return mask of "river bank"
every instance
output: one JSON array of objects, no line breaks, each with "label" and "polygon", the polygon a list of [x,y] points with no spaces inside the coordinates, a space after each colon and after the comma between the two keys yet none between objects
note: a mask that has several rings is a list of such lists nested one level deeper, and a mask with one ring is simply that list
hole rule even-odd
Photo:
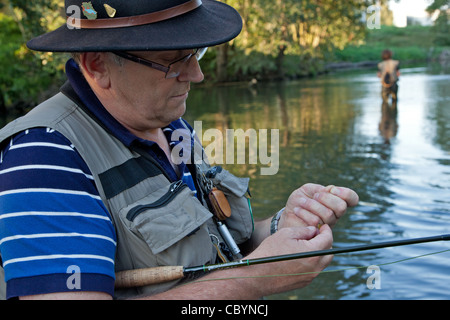
[{"label": "river bank", "polygon": [[363,43],[350,45],[342,50],[335,50],[329,58],[330,62],[326,64],[328,68],[335,69],[362,68],[376,66],[376,62],[381,60],[381,53],[384,49],[388,49],[392,51],[394,55],[394,59],[400,60],[404,65],[421,64],[439,62],[444,63],[450,55],[450,46],[443,44],[437,44],[435,41],[435,35],[432,27],[424,26],[409,26],[404,28],[400,28],[391,26],[383,26],[379,29],[369,30]]},{"label": "river bank", "polygon": [[[279,148],[272,149],[279,158],[279,171],[274,176],[262,176],[259,171],[266,164],[225,164],[237,176],[251,176],[252,209],[257,219],[267,218],[282,207],[291,191],[303,183],[311,182],[349,186],[358,192],[361,202],[343,217],[334,230],[335,248],[355,245],[443,234],[450,219],[449,202],[446,196],[450,187],[447,177],[450,167],[449,121],[448,104],[450,98],[448,90],[449,76],[425,67],[403,69],[399,94],[398,114],[391,118],[383,114],[378,78],[369,70],[342,72],[294,81],[256,83],[252,88],[242,84],[197,88],[190,95],[186,119],[190,122],[201,119],[205,130],[212,128],[222,130],[241,128],[259,130],[271,128],[279,129]],[[347,300],[448,299],[448,253],[432,254],[449,248],[446,242],[377,250],[359,254],[336,255],[330,267],[307,288],[273,296],[267,299],[298,300],[315,300],[338,299]],[[381,283],[377,289],[368,285],[374,270],[368,267],[378,266]],[[427,254],[431,256],[412,259]]]},{"label": "river bank", "polygon": [[[376,70],[382,50],[389,48],[394,54],[394,59],[401,60],[401,68],[409,66],[426,65],[432,63],[439,63],[443,69],[448,69],[450,65],[450,46],[438,45],[432,42],[434,38],[431,27],[411,26],[404,28],[381,26],[380,29],[368,30],[365,40],[358,44],[350,45],[341,50],[335,49],[326,56],[322,57],[314,57],[306,54],[302,56],[294,55],[286,55],[283,60],[283,73],[276,69],[276,57],[267,56],[257,53],[244,54],[238,52],[232,59],[241,61],[238,68],[229,79],[229,83],[240,82],[246,82],[250,85],[260,82],[270,82],[311,78],[330,73],[373,69]],[[14,76],[6,77],[5,83],[0,86],[0,125],[10,119],[28,111],[41,101],[56,93],[64,78],[63,69],[64,56],[54,56],[61,61],[61,66],[48,75],[51,79],[39,77],[29,83],[24,80],[17,79],[18,75],[28,72],[25,65],[11,69]],[[213,50],[202,60],[201,65],[205,75],[205,86],[219,85],[214,78],[215,70],[215,55]],[[43,83],[48,83],[43,95],[39,89]],[[11,67],[17,64],[10,61],[11,57],[6,57],[8,61],[7,65]],[[231,61],[229,69],[233,69],[233,61]],[[30,98],[38,95],[38,98]],[[11,79],[15,79],[13,84]]]}]

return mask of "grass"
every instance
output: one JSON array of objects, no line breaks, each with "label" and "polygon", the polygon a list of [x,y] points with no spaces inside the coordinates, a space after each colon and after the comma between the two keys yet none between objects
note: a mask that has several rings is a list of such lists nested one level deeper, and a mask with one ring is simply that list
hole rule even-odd
[{"label": "grass", "polygon": [[365,42],[360,45],[355,45],[349,46],[342,50],[335,51],[335,61],[355,62],[368,61],[376,61],[380,60],[381,51],[385,49],[390,49],[394,54],[394,58],[404,61],[424,61],[430,58],[434,58],[441,52],[443,48],[433,44],[434,36],[429,27],[425,26],[409,26],[405,28],[401,28],[390,26],[381,26],[381,29],[376,29],[368,30],[367,36]]}]

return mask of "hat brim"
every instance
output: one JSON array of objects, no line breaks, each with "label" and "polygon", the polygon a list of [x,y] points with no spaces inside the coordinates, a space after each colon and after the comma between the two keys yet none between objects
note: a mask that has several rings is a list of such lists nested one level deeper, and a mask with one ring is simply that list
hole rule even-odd
[{"label": "hat brim", "polygon": [[27,44],[28,48],[36,51],[55,52],[138,51],[190,49],[194,48],[209,47],[230,41],[238,35],[242,28],[242,20],[238,12],[233,8],[221,2],[204,0],[201,6],[183,15],[163,21],[146,25],[120,28],[102,29],[69,29],[66,24],[53,31],[30,40]]}]

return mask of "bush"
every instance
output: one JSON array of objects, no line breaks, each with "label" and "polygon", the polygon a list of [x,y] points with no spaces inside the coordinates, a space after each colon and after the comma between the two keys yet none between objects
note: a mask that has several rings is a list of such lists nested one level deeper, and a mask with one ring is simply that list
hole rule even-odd
[{"label": "bush", "polygon": [[0,34],[0,71],[0,94],[5,105],[10,106],[24,105],[33,106],[40,100],[47,96],[45,92],[55,84],[61,84],[63,73],[63,68],[62,59],[66,59],[61,55],[55,55],[51,53],[43,53],[33,52],[26,48],[25,41],[16,22],[10,16],[0,13],[0,28],[2,31]]},{"label": "bush", "polygon": [[383,26],[379,29],[374,29],[369,31],[364,44],[357,46],[355,45],[349,46],[342,50],[336,50],[334,53],[334,60],[339,61],[351,62],[372,61],[377,61],[381,60],[381,52],[385,49],[390,49],[394,54],[394,58],[403,61],[427,61],[430,49],[434,47],[433,41],[434,36],[430,27],[420,26],[409,26],[405,28],[400,28],[389,26]]}]

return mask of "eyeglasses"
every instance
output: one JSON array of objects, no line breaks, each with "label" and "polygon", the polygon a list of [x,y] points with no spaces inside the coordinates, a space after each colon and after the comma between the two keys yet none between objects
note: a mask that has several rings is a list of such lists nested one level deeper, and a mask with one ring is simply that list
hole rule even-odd
[{"label": "eyeglasses", "polygon": [[183,57],[172,62],[167,66],[162,65],[128,53],[126,52],[118,51],[112,52],[116,55],[126,59],[149,67],[163,72],[165,73],[165,77],[166,79],[178,77],[185,66],[190,60],[193,56],[198,61],[203,57],[207,50],[207,48],[201,48],[193,50],[195,51]]}]

